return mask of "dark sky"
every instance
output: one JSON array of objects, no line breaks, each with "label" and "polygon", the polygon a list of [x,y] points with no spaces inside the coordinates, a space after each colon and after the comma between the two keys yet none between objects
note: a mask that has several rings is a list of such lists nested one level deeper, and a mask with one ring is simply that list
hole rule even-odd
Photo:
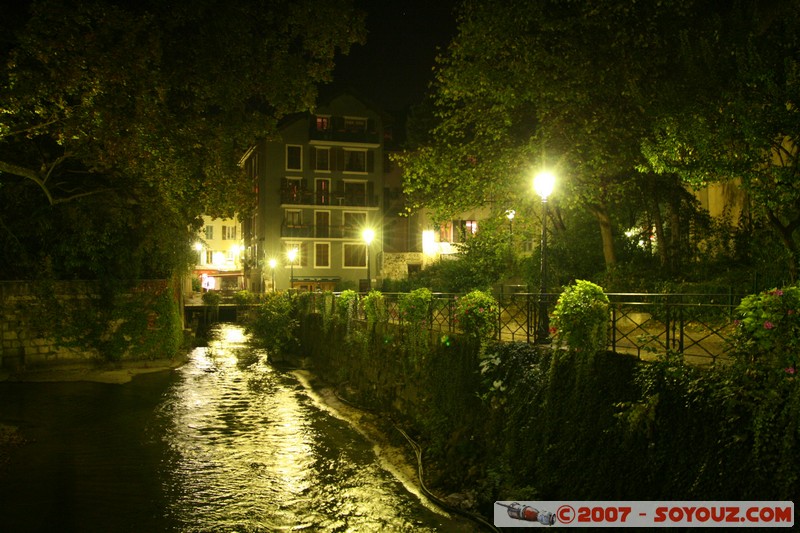
[{"label": "dark sky", "polygon": [[437,47],[444,49],[454,34],[456,28],[454,9],[456,0],[360,0],[356,0],[356,5],[367,13],[367,40],[365,45],[355,46],[348,56],[340,56],[337,61],[334,84],[338,86],[350,86],[382,108],[388,111],[398,111],[420,101],[432,76],[431,70],[437,53]]}]

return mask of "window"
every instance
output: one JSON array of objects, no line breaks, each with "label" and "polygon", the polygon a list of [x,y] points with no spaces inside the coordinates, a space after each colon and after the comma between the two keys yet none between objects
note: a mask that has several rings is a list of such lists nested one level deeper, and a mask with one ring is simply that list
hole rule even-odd
[{"label": "window", "polygon": [[204,264],[212,264],[213,262],[213,251],[209,250],[206,250],[206,259]]},{"label": "window", "polygon": [[320,238],[326,238],[330,236],[330,212],[326,211],[315,211],[315,237]]},{"label": "window", "polygon": [[315,191],[316,205],[330,205],[331,201],[330,194],[330,179],[325,178],[323,179],[317,178],[315,181]]},{"label": "window", "polygon": [[316,131],[330,131],[330,116],[316,116]]},{"label": "window", "polygon": [[314,149],[314,153],[315,169],[322,171],[330,171],[330,148],[322,148],[316,147]]},{"label": "window", "polygon": [[478,225],[476,220],[465,220],[464,223],[464,230],[466,236],[474,235],[477,231]]},{"label": "window", "polygon": [[360,238],[361,232],[366,226],[367,216],[366,212],[343,212],[344,237],[349,238]]},{"label": "window", "polygon": [[344,171],[349,172],[354,172],[367,173],[367,158],[365,149],[361,150],[345,149],[344,152]]},{"label": "window", "polygon": [[302,146],[294,145],[286,145],[286,170],[295,170],[299,171],[302,170]]},{"label": "window", "polygon": [[303,181],[299,178],[286,178],[284,186],[285,186],[282,196],[282,203],[288,203],[298,204],[302,203],[303,191]]},{"label": "window", "polygon": [[237,226],[228,226],[222,225],[222,240],[237,240]]},{"label": "window", "polygon": [[206,225],[204,228],[204,233],[206,241],[207,240],[212,240],[214,237],[214,233],[213,231],[214,227],[210,225]]},{"label": "window", "polygon": [[366,182],[358,182],[346,181],[343,183],[344,187],[344,192],[346,201],[346,205],[357,206],[367,206],[367,186]]},{"label": "window", "polygon": [[287,209],[285,212],[285,225],[289,227],[298,227],[302,226],[302,212],[299,210],[293,210]]},{"label": "window", "polygon": [[366,131],[367,127],[367,119],[363,118],[349,117],[344,117],[344,129],[349,133],[362,133]]},{"label": "window", "polygon": [[362,267],[366,268],[366,243],[343,243],[343,266],[347,268],[357,268]]},{"label": "window", "polygon": [[317,268],[330,268],[330,243],[315,243],[314,247],[315,251],[314,262],[314,266]]}]

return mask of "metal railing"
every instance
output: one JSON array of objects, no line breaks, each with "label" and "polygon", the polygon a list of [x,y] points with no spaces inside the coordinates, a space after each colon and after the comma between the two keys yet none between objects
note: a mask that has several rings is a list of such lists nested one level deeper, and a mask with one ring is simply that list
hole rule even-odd
[{"label": "metal railing", "polygon": [[[608,349],[620,353],[633,354],[640,358],[652,354],[675,352],[698,363],[710,363],[729,358],[730,341],[734,330],[735,311],[743,295],[725,294],[664,294],[642,293],[607,293],[610,304]],[[495,340],[535,343],[540,297],[540,293],[516,293],[501,295],[498,302],[500,312],[495,333]],[[435,293],[429,321],[430,330],[455,333],[459,329],[454,320],[457,294]],[[398,305],[399,293],[384,293],[384,301],[390,322],[404,324]],[[551,293],[542,295],[551,314],[559,295]],[[363,309],[359,309],[357,318],[365,320]]]}]

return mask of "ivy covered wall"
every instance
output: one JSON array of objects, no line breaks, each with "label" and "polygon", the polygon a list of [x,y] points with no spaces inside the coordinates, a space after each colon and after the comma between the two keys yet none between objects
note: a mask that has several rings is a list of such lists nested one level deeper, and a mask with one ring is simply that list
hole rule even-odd
[{"label": "ivy covered wall", "polygon": [[99,362],[170,358],[177,354],[183,342],[183,329],[178,286],[175,282],[164,280],[140,282],[134,286],[111,291],[95,282],[76,281],[18,282],[0,282],[0,316],[2,320],[2,342],[0,346],[0,361],[3,367],[10,370],[29,370],[48,365],[82,362]]}]

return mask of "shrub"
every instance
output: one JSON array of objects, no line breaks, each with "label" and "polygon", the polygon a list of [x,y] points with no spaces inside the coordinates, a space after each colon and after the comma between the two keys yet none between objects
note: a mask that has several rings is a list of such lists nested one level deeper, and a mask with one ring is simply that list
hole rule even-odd
[{"label": "shrub", "polygon": [[358,293],[350,288],[340,293],[337,299],[337,309],[339,317],[349,321],[355,318],[358,301]]},{"label": "shrub", "polygon": [[587,352],[591,354],[606,350],[609,324],[609,300],[600,286],[585,280],[577,280],[574,285],[568,286],[560,296],[553,314],[554,318],[551,331],[555,331],[555,338],[560,343],[565,343],[571,350]]},{"label": "shrub", "polygon": [[237,305],[245,305],[252,304],[256,302],[257,298],[255,294],[247,290],[243,290],[236,292],[233,296],[234,303]]},{"label": "shrub", "polygon": [[470,336],[483,340],[493,336],[497,327],[499,316],[499,308],[495,299],[488,293],[479,290],[475,290],[457,299],[455,320],[461,331]]},{"label": "shrub", "polygon": [[388,317],[383,294],[379,291],[375,290],[371,290],[367,295],[362,298],[361,302],[366,316],[367,322],[370,326],[386,323]]},{"label": "shrub", "polygon": [[218,306],[221,301],[221,297],[219,293],[214,291],[209,291],[202,294],[202,300],[205,305],[214,306]]},{"label": "shrub", "polygon": [[400,317],[406,324],[417,325],[421,325],[427,328],[429,324],[430,320],[431,309],[433,301],[433,294],[428,288],[419,288],[407,293],[401,294],[398,299],[398,305],[400,312]]},{"label": "shrub", "polygon": [[288,293],[267,293],[264,301],[251,316],[245,328],[247,333],[253,335],[255,344],[262,346],[275,355],[293,353],[297,347],[299,322],[296,317],[296,311],[294,303],[294,296]]},{"label": "shrub", "polygon": [[735,355],[748,362],[762,362],[771,367],[784,370],[792,375],[796,371],[800,346],[800,287],[790,286],[780,289],[774,289],[745,297],[737,309],[736,330],[734,334],[733,347]]}]

